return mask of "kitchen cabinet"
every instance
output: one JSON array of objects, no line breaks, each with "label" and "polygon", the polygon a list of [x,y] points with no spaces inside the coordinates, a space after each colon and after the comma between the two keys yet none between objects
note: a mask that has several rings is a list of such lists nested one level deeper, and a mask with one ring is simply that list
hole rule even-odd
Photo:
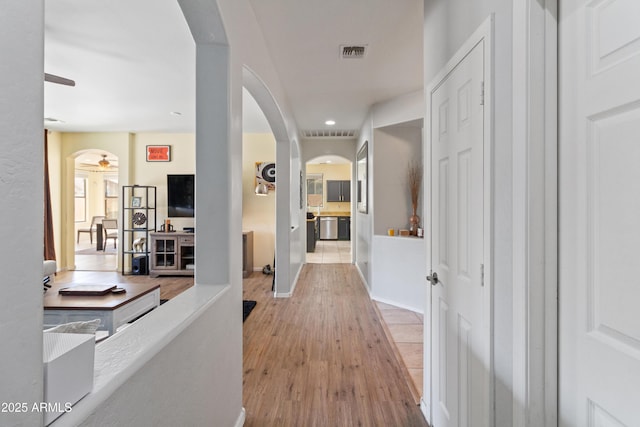
[{"label": "kitchen cabinet", "polygon": [[338,217],[338,240],[350,240],[350,217]]},{"label": "kitchen cabinet", "polygon": [[314,252],[316,245],[316,219],[307,219],[306,226],[307,224],[307,252]]},{"label": "kitchen cabinet", "polygon": [[327,202],[350,202],[351,190],[351,180],[327,180]]}]

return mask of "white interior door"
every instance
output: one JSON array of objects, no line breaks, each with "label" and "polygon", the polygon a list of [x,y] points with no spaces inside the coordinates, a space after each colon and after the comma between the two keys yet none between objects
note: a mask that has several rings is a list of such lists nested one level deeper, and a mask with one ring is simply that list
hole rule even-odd
[{"label": "white interior door", "polygon": [[640,2],[636,0],[568,0],[560,2],[560,184],[559,188],[560,272],[560,343],[559,376],[560,426],[640,426],[640,276],[637,269],[640,259]]},{"label": "white interior door", "polygon": [[484,82],[485,40],[476,44],[453,68],[430,93],[431,145],[431,264],[432,268],[431,323],[431,348],[424,349],[431,352],[431,399],[432,425],[438,427],[487,425],[489,394],[488,374],[490,365],[487,355],[490,344],[488,330],[486,289],[483,285],[484,241],[483,235],[484,217],[484,105],[483,92]]}]

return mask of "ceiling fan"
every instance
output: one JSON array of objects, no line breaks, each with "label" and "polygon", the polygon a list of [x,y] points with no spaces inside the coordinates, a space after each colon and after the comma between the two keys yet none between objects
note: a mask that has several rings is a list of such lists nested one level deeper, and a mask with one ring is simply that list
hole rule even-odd
[{"label": "ceiling fan", "polygon": [[74,87],[75,85],[75,81],[70,79],[55,75],[47,73],[44,73],[44,80],[47,82],[70,86]]},{"label": "ceiling fan", "polygon": [[103,172],[115,170],[118,166],[112,163],[116,160],[114,159],[108,160],[106,154],[99,155],[103,158],[96,162],[91,161],[89,162],[82,162],[77,165],[82,169],[86,169],[91,170],[97,172]]}]

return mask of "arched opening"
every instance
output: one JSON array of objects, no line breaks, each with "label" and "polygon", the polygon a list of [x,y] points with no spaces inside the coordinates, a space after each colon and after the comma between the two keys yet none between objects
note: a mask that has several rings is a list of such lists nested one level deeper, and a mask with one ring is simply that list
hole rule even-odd
[{"label": "arched opening", "polygon": [[274,286],[274,292],[276,296],[289,296],[293,289],[302,261],[302,252],[292,250],[292,242],[299,242],[302,238],[300,223],[300,218],[303,214],[297,197],[291,197],[299,192],[300,161],[293,158],[293,152],[300,152],[297,141],[289,136],[283,115],[269,90],[264,83],[252,70],[244,65],[243,70],[243,85],[255,100],[264,114],[273,134],[276,145],[276,188],[275,255],[276,272]]},{"label": "arched opening", "polygon": [[306,174],[305,179],[307,219],[307,232],[306,263],[352,263],[351,229],[352,207],[352,186],[353,164],[351,160],[345,157],[337,155],[322,155],[307,161],[305,166]]},{"label": "arched opening", "polygon": [[[253,249],[251,254],[242,253],[245,257],[243,264],[243,277],[247,277],[252,272],[247,270],[258,271],[265,269],[272,272],[275,255],[276,217],[276,193],[278,189],[273,180],[273,175],[276,158],[276,142],[268,122],[262,110],[246,88],[243,88],[242,164],[242,220],[243,238],[251,241],[244,243],[250,245]],[[259,186],[263,186],[259,192]]]},{"label": "arched opening", "polygon": [[94,149],[89,149],[74,153],[75,157],[74,162],[75,166],[73,185],[73,210],[75,243],[74,260],[75,269],[87,271],[115,271],[118,265],[117,248],[118,243],[117,239],[110,239],[109,245],[106,244],[105,232],[101,221],[106,218],[118,220],[119,216],[118,202],[119,198],[118,157],[114,154],[104,150]]}]

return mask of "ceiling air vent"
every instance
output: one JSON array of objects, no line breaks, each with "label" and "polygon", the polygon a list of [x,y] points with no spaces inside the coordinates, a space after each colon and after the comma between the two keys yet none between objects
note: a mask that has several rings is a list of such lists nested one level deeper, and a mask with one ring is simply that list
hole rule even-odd
[{"label": "ceiling air vent", "polygon": [[341,57],[344,59],[360,59],[364,57],[366,53],[366,49],[367,45],[341,45],[340,47]]},{"label": "ceiling air vent", "polygon": [[305,138],[354,138],[357,136],[357,132],[354,130],[303,130],[302,133]]}]

